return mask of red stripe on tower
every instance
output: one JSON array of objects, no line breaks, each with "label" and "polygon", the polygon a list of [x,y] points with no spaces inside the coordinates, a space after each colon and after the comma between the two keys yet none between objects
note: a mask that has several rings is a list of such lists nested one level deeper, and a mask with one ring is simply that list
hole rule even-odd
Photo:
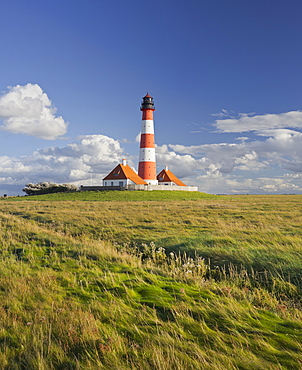
[{"label": "red stripe on tower", "polygon": [[140,146],[139,164],[138,171],[138,175],[145,181],[149,184],[153,185],[157,185],[158,183],[156,172],[155,146],[154,145],[154,133],[153,112],[155,109],[152,97],[148,93],[143,99],[141,107],[142,115],[142,124]]}]

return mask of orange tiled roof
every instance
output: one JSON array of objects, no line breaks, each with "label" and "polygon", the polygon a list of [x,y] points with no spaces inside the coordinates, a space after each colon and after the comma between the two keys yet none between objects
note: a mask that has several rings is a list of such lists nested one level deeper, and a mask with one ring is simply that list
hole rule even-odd
[{"label": "orange tiled roof", "polygon": [[128,165],[118,164],[103,180],[127,179],[129,179],[138,185],[147,185],[147,184],[142,178],[138,176],[138,174],[133,171]]},{"label": "orange tiled roof", "polygon": [[157,176],[157,179],[159,183],[162,182],[174,182],[176,185],[181,186],[186,186],[183,182],[176,177],[170,170],[163,169]]}]

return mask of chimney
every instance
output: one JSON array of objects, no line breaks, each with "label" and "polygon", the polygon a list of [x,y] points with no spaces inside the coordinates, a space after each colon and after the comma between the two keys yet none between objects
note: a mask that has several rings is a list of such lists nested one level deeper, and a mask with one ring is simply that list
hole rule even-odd
[{"label": "chimney", "polygon": [[168,166],[165,166],[165,170],[168,171]]},{"label": "chimney", "polygon": [[122,159],[122,165],[125,166],[126,166],[126,159]]}]

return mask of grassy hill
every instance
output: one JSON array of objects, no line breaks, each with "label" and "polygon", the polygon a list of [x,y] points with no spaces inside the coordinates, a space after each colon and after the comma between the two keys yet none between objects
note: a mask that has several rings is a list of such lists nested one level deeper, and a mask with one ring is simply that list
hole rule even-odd
[{"label": "grassy hill", "polygon": [[201,193],[169,192],[108,192],[104,193],[85,193],[53,194],[48,196],[9,198],[0,202],[0,369],[7,369],[197,369],[300,369],[302,365],[301,248],[302,196],[210,196]]},{"label": "grassy hill", "polygon": [[195,200],[215,197],[215,195],[200,192],[180,191],[86,191],[82,192],[57,193],[32,196],[16,197],[9,198],[11,200],[46,201],[110,201],[156,201]]}]

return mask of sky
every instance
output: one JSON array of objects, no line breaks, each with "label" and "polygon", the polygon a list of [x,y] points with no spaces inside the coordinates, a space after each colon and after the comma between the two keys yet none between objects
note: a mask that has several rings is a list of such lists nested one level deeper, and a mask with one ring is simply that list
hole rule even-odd
[{"label": "sky", "polygon": [[27,0],[12,0],[1,3],[0,110],[0,195],[25,195],[22,191],[26,184],[46,181],[79,185],[100,185],[103,178],[125,157],[132,168],[137,169],[139,150],[138,138],[141,126],[140,101],[147,92],[153,96],[156,110],[154,116],[157,168],[158,172],[166,166],[187,185],[197,185],[201,191],[213,194],[302,194],[302,2],[298,0],[210,0],[160,0],[148,1],[55,0],[49,1]]}]

